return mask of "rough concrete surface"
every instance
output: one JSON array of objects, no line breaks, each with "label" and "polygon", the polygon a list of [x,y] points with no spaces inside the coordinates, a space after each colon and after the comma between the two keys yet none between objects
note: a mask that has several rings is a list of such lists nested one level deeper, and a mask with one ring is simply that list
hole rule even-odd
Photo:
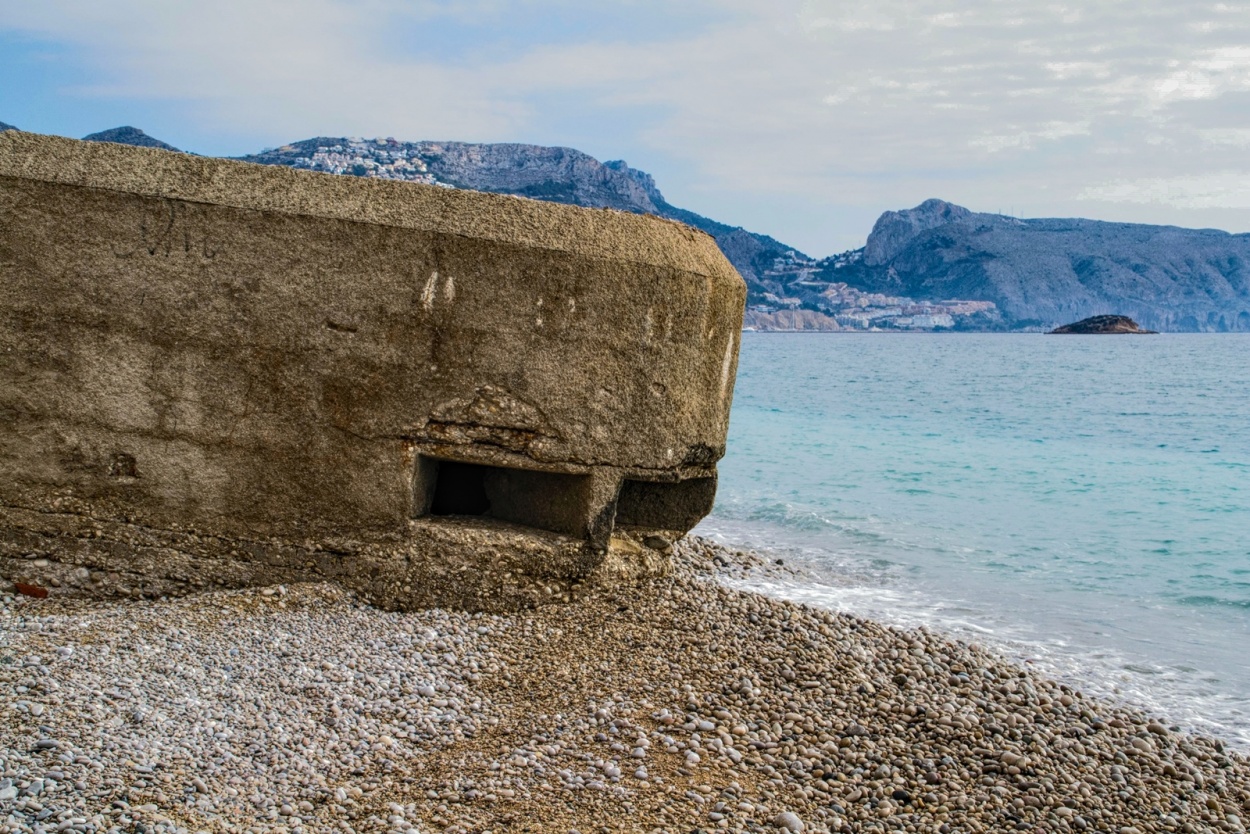
[{"label": "rough concrete surface", "polygon": [[228,586],[333,577],[394,608],[437,603],[504,609],[567,596],[599,570],[655,570],[655,542],[688,529],[711,507],[716,462],[723,453],[745,287],[707,235],[655,218],[410,184],[314,174],[147,149],[6,131],[0,137],[0,556],[0,575],[53,590],[162,595],[214,584]]}]

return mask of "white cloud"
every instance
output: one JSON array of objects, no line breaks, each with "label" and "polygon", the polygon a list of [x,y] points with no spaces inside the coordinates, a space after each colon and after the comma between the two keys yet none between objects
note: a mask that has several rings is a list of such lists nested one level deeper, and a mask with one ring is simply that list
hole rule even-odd
[{"label": "white cloud", "polygon": [[1078,195],[1078,199],[1119,203],[1160,204],[1191,209],[1250,209],[1250,171],[1233,170],[1196,176],[1161,178],[1147,178],[1111,182],[1086,188]]},{"label": "white cloud", "polygon": [[1112,63],[1105,61],[1087,61],[1055,62],[1048,62],[1043,65],[1046,70],[1053,74],[1056,80],[1063,81],[1085,77],[1101,80],[1111,78],[1113,71]]},{"label": "white cloud", "polygon": [[1216,48],[1201,52],[1176,70],[1157,80],[1154,84],[1154,97],[1157,105],[1179,100],[1216,98],[1229,92],[1250,90],[1250,47],[1237,46]]},{"label": "white cloud", "polygon": [[1023,130],[1013,133],[988,134],[971,140],[970,144],[974,147],[980,148],[992,153],[1010,149],[1028,149],[1034,147],[1039,140],[1054,141],[1075,136],[1086,136],[1091,133],[1089,121],[1076,123],[1059,121],[1052,121],[1033,130]]},{"label": "white cloud", "polygon": [[1208,144],[1217,146],[1224,145],[1238,147],[1250,147],[1250,128],[1212,128],[1198,131],[1200,137]]}]

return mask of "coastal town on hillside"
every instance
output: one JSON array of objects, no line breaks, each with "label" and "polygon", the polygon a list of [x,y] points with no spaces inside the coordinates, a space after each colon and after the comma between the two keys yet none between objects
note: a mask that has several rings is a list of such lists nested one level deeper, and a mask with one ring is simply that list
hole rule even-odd
[{"label": "coastal town on hillside", "polygon": [[887,330],[944,330],[955,329],[975,316],[981,321],[1000,319],[999,311],[993,302],[962,300],[919,301],[906,297],[867,292],[852,287],[845,282],[828,280],[839,269],[856,262],[864,250],[859,249],[821,260],[813,259],[792,251],[776,258],[765,274],[766,278],[786,288],[786,294],[764,293],[762,302],[750,304],[747,311],[747,329],[795,329],[776,325],[795,325],[794,317],[774,314],[803,310],[809,313],[805,329],[882,331]]},{"label": "coastal town on hillside", "polygon": [[410,143],[404,143],[392,138],[379,138],[371,140],[353,137],[334,144],[309,147],[304,143],[273,149],[284,154],[303,152],[307,155],[295,156],[288,164],[292,167],[313,171],[399,180],[452,187],[439,181],[429,172],[426,164]]}]

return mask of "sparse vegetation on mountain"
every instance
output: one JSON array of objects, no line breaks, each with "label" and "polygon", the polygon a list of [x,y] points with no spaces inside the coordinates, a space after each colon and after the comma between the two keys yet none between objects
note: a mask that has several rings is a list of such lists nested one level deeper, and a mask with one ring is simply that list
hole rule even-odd
[{"label": "sparse vegetation on mountain", "polygon": [[130,126],[123,126],[83,136],[84,141],[105,142],[156,148],[171,151],[179,151],[179,149],[171,145],[150,136],[140,129]]}]

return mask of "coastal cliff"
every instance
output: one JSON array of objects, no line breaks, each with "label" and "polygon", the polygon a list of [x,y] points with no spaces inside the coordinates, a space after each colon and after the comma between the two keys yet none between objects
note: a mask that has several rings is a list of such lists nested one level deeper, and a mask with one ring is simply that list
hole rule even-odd
[{"label": "coastal cliff", "polygon": [[1231,234],[1223,231],[1071,219],[1025,219],[975,212],[937,200],[930,200],[913,209],[883,214],[869,237],[861,259],[849,264],[825,263],[821,277],[845,281],[866,291],[910,296],[919,300],[957,297],[992,301],[1009,322],[1051,326],[1115,308],[1153,330],[1186,331],[1250,331],[1250,234]]}]

